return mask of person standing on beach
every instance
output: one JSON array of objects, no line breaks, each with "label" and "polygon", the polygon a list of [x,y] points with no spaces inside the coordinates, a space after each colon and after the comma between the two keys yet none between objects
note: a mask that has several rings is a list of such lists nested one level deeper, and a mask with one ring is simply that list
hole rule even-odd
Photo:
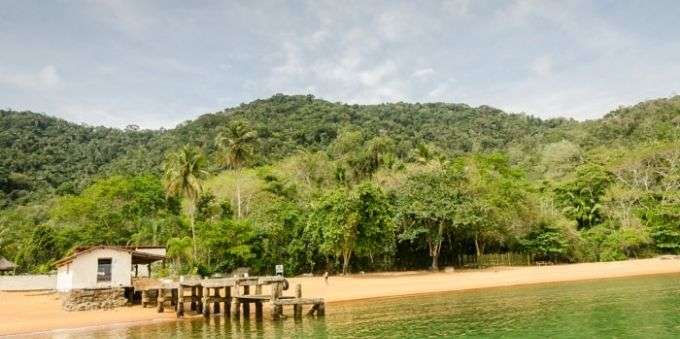
[{"label": "person standing on beach", "polygon": [[329,273],[326,271],[323,276],[325,284],[328,285],[328,283]]}]

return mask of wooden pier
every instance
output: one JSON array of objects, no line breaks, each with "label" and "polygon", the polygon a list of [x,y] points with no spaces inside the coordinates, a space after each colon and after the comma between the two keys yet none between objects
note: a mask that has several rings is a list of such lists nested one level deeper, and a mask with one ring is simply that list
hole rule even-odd
[{"label": "wooden pier", "polygon": [[[262,321],[264,304],[269,304],[272,319],[277,320],[287,318],[284,314],[284,306],[292,306],[294,319],[302,319],[304,306],[310,306],[307,316],[325,316],[325,301],[321,298],[303,298],[301,285],[296,285],[294,295],[288,296],[284,295],[283,291],[288,289],[288,282],[283,277],[275,276],[258,277],[222,278],[206,279],[188,279],[177,282],[164,282],[153,279],[141,279],[133,282],[134,290],[141,292],[143,308],[149,305],[155,305],[158,312],[164,312],[166,307],[173,307],[178,317],[183,317],[187,311],[184,307],[189,306],[188,311],[208,317],[212,314],[222,314],[226,317],[250,319],[251,313],[251,306],[253,306],[256,320]],[[266,287],[268,294],[262,290]]]}]

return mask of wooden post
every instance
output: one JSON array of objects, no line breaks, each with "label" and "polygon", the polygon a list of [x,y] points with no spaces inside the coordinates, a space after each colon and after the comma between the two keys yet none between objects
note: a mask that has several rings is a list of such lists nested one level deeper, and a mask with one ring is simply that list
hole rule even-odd
[{"label": "wooden post", "polygon": [[255,308],[256,320],[260,321],[261,320],[263,319],[263,305],[261,301],[257,301],[256,303],[255,301]]},{"label": "wooden post", "polygon": [[241,308],[240,302],[238,297],[234,298],[233,299],[233,303],[232,301],[233,307],[233,315],[235,319],[239,319],[240,317],[241,311],[240,306]]},{"label": "wooden post", "polygon": [[[302,305],[300,304],[294,304],[293,309],[294,307],[294,319],[301,319],[302,317]],[[296,284],[295,289],[295,297],[299,299],[300,298],[302,297],[301,284]]]},{"label": "wooden post", "polygon": [[177,310],[176,312],[178,317],[182,317],[184,314],[183,292],[183,288],[181,284],[180,283],[178,287],[177,298]]},{"label": "wooden post", "polygon": [[198,313],[202,313],[204,307],[203,296],[203,291],[204,291],[203,287],[199,285],[200,286],[196,286],[197,296],[196,295],[197,303],[197,311]]},{"label": "wooden post", "polygon": [[191,311],[195,311],[196,309],[196,303],[195,298],[196,292],[196,288],[195,286],[191,286],[190,289],[191,293],[190,304],[190,309]]},{"label": "wooden post", "polygon": [[271,315],[273,320],[278,320],[282,318],[283,310],[283,306],[279,305],[272,305],[271,311]]},{"label": "wooden post", "polygon": [[210,293],[209,288],[205,287],[202,287],[202,301],[201,303],[203,316],[207,319],[210,315],[210,309],[209,305]]},{"label": "wooden post", "polygon": [[232,303],[233,307],[233,311],[232,312],[235,319],[240,319],[241,311],[240,299],[238,298],[240,295],[240,290],[239,283],[237,280],[234,285],[234,292],[235,296],[233,299]]},{"label": "wooden post", "polygon": [[213,289],[214,293],[213,306],[213,312],[216,314],[220,312],[220,299],[221,295],[220,291],[221,287],[217,287]]},{"label": "wooden post", "polygon": [[164,312],[164,305],[165,299],[164,290],[161,288],[159,288],[157,294],[158,294],[157,305],[157,312],[160,313]]},{"label": "wooden post", "polygon": [[273,283],[271,289],[272,294],[271,299],[273,301],[278,300],[281,294],[282,287],[280,282],[275,282],[277,283]]},{"label": "wooden post", "polygon": [[[248,301],[244,301],[243,304],[243,312],[244,318],[249,318],[250,314],[250,304]],[[244,291],[243,295],[247,296],[248,295],[250,294],[250,286],[248,285],[244,285]]]},{"label": "wooden post", "polygon": [[307,316],[313,316],[315,312],[316,312],[318,308],[318,304],[314,304],[307,313]]},{"label": "wooden post", "polygon": [[225,317],[230,317],[231,313],[231,304],[232,300],[231,295],[231,287],[229,286],[225,286],[224,310],[224,313]]},{"label": "wooden post", "polygon": [[273,320],[277,320],[280,319],[283,312],[283,307],[280,305],[275,305],[274,302],[278,300],[281,294],[282,287],[280,282],[277,282],[271,285],[271,293],[272,293],[270,301],[271,301],[271,315]]}]

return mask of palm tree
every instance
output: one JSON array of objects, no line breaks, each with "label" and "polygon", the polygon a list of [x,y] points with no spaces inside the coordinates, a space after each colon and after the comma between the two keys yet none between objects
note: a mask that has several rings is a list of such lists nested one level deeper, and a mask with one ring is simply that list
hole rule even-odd
[{"label": "palm tree", "polygon": [[208,174],[204,169],[205,165],[205,158],[202,152],[198,147],[186,145],[178,151],[168,155],[164,164],[164,184],[167,196],[182,196],[188,200],[188,213],[190,220],[193,248],[193,255],[196,256],[195,219],[196,205],[202,191],[202,182]]},{"label": "palm tree", "polygon": [[167,245],[167,256],[175,259],[175,266],[177,270],[181,272],[182,258],[189,258],[192,254],[192,239],[185,237],[183,238],[172,238],[168,240]]},{"label": "palm tree", "polygon": [[255,146],[257,142],[257,136],[256,132],[252,130],[246,122],[242,121],[234,121],[226,126],[216,137],[215,142],[222,152],[218,153],[218,162],[223,166],[235,170],[237,176],[236,185],[237,207],[237,216],[240,220],[242,216],[241,207],[241,197],[240,184],[241,168],[254,156],[255,150]]}]

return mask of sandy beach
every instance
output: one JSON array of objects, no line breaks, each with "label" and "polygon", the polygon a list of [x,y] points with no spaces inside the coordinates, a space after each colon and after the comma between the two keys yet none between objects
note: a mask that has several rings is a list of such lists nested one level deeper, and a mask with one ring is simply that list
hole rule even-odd
[{"label": "sandy beach", "polygon": [[[304,296],[323,297],[328,302],[342,302],[361,299],[398,296],[425,293],[542,283],[572,281],[670,273],[680,273],[680,260],[655,258],[605,263],[590,263],[535,267],[506,267],[481,270],[470,270],[448,273],[407,272],[354,275],[345,277],[331,276],[327,285],[321,277],[299,278],[290,278],[291,285],[298,283],[302,284]],[[34,292],[0,292],[0,335],[21,334],[65,329],[151,321],[176,321],[174,313],[169,310],[162,314],[156,313],[155,309],[138,306],[102,311],[69,312],[62,310],[57,294]],[[332,304],[328,312],[332,314]]]}]

